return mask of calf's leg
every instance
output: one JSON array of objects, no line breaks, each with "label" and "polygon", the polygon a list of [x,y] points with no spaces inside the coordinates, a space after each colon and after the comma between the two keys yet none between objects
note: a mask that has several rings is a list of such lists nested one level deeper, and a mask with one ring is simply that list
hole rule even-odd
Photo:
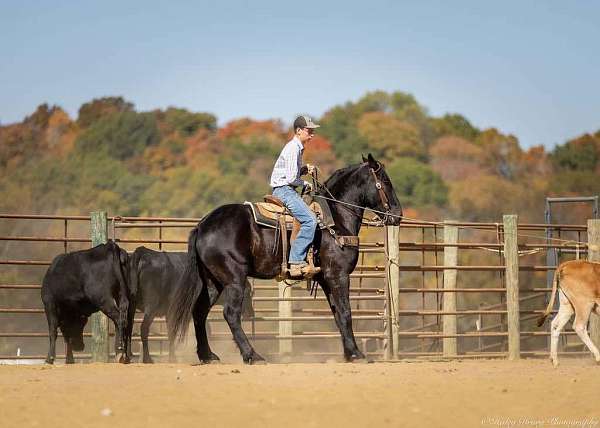
[{"label": "calf's leg", "polygon": [[72,345],[70,339],[66,338],[65,339],[65,355],[66,353],[65,362],[67,364],[74,364],[75,362],[73,354]]},{"label": "calf's leg", "polygon": [[558,367],[558,358],[557,354],[559,337],[562,330],[571,317],[574,311],[571,304],[564,294],[562,290],[558,290],[560,306],[557,314],[551,324],[551,345],[550,358],[554,367]]},{"label": "calf's leg", "polygon": [[45,310],[47,318],[49,331],[49,349],[47,357],[45,361],[49,364],[53,364],[55,360],[56,356],[56,344],[58,324],[58,317],[56,311],[55,305],[51,304],[45,304]]},{"label": "calf's leg", "polygon": [[588,334],[587,327],[589,317],[594,306],[594,302],[587,302],[576,306],[576,312],[574,324],[574,328],[577,334],[583,342],[593,354],[595,359],[597,363],[600,363],[600,353],[594,344],[591,340]]}]

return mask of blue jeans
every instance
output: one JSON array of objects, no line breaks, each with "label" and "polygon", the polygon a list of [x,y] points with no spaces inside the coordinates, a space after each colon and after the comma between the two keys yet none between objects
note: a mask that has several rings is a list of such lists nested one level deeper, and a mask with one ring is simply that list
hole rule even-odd
[{"label": "blue jeans", "polygon": [[292,243],[289,256],[289,263],[294,264],[303,263],[306,259],[308,248],[313,241],[317,224],[316,217],[295,190],[290,186],[281,186],[273,189],[273,195],[279,198],[289,210],[294,218],[300,222],[301,226],[300,230],[296,238]]}]

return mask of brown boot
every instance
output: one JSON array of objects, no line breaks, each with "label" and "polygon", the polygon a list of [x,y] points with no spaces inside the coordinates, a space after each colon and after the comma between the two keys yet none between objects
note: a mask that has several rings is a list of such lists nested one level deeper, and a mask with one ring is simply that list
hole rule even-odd
[{"label": "brown boot", "polygon": [[308,263],[304,262],[305,263],[291,264],[290,265],[289,273],[291,277],[300,277],[309,278],[315,275],[321,271],[321,268],[310,265]]}]

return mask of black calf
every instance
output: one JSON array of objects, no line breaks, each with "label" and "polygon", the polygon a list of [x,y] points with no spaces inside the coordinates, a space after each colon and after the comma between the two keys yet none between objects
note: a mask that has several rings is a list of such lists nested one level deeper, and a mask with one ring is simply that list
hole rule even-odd
[{"label": "black calf", "polygon": [[56,355],[57,328],[61,329],[66,345],[66,363],[74,363],[73,350],[80,351],[84,349],[83,330],[89,316],[94,312],[101,311],[115,323],[115,345],[119,361],[123,363],[128,363],[127,315],[129,308],[129,294],[127,284],[128,254],[113,242],[109,241],[91,249],[62,254],[55,258],[44,277],[41,294],[48,322],[50,339],[49,350],[46,362],[53,365]]}]

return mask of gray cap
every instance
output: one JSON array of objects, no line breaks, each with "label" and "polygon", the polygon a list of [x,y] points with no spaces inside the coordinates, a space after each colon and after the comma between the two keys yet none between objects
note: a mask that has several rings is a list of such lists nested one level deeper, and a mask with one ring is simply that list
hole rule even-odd
[{"label": "gray cap", "polygon": [[314,123],[310,117],[309,116],[301,115],[296,118],[293,125],[295,130],[298,128],[308,128],[313,129],[318,128],[321,126],[319,125]]}]

